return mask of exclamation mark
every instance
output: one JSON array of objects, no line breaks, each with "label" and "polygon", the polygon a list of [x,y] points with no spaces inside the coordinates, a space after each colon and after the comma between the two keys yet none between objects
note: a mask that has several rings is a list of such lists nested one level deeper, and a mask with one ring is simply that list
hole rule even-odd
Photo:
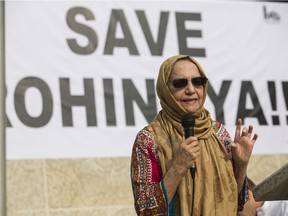
[{"label": "exclamation mark", "polygon": [[[285,101],[287,112],[288,110],[288,82],[282,82],[282,87]],[[288,126],[288,115],[286,115],[286,123]]]},{"label": "exclamation mark", "polygon": [[[268,88],[271,102],[272,110],[275,111],[277,110],[276,97],[276,91],[275,82],[271,81],[268,81]],[[279,116],[277,115],[272,115],[272,121],[273,125],[280,125],[280,123]]]}]

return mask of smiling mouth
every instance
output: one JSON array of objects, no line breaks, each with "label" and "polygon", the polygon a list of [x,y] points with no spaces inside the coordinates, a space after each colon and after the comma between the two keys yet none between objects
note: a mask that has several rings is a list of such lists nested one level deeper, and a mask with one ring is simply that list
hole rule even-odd
[{"label": "smiling mouth", "polygon": [[197,99],[187,99],[185,100],[181,100],[185,103],[193,103],[197,101]]}]

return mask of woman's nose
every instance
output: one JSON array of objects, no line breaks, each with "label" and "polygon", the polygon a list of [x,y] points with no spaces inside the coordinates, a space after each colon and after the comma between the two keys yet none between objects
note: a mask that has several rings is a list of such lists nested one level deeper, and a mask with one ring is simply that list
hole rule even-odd
[{"label": "woman's nose", "polygon": [[193,93],[191,94],[195,93],[195,88],[191,81],[192,80],[189,80],[186,86],[185,91],[187,93]]}]

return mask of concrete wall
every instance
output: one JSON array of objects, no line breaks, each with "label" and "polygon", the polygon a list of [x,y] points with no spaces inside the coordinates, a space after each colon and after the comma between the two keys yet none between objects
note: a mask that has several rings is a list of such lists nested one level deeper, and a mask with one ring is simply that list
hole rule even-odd
[{"label": "concrete wall", "polygon": [[[7,198],[8,212],[8,216],[110,216],[123,216],[136,215],[134,211],[132,191],[130,183],[130,158],[125,158],[66,159],[50,160],[9,160],[7,164],[7,186],[8,194]],[[248,171],[249,177],[257,184],[288,162],[288,155],[254,155],[251,159]]]}]

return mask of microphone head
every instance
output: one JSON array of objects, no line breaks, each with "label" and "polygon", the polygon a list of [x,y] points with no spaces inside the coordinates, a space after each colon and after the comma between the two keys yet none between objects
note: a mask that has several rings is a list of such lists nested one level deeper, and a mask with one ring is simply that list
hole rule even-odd
[{"label": "microphone head", "polygon": [[181,123],[184,129],[185,128],[194,127],[195,125],[195,117],[190,113],[186,113],[186,114],[182,116]]}]

